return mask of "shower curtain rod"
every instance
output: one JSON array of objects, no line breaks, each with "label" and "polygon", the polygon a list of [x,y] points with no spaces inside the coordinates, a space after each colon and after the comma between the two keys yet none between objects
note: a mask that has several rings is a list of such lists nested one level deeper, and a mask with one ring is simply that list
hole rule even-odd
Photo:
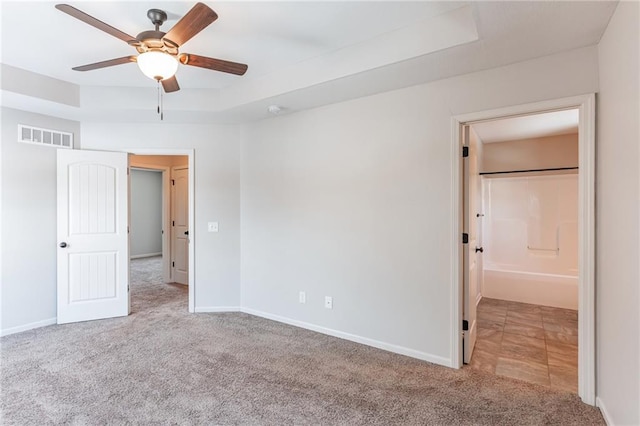
[{"label": "shower curtain rod", "polygon": [[480,172],[479,175],[489,175],[502,174],[521,173],[538,172],[553,171],[576,170],[580,167],[564,167],[562,168],[556,168],[538,169],[520,170],[508,171],[486,172]]}]

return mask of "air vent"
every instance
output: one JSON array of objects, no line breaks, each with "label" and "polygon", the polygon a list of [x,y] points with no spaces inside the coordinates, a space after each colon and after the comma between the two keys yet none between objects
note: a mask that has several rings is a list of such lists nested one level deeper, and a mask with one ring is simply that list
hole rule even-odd
[{"label": "air vent", "polygon": [[18,127],[18,141],[21,142],[35,144],[57,148],[73,149],[73,134],[54,130],[46,129],[20,124]]}]

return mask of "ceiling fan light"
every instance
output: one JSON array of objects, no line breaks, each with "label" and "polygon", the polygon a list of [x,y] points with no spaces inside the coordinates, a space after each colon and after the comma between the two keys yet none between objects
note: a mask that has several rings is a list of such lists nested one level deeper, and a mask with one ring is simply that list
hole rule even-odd
[{"label": "ceiling fan light", "polygon": [[154,80],[163,80],[174,76],[178,68],[178,61],[172,56],[166,53],[159,51],[150,51],[139,54],[137,58],[137,64],[144,75]]}]

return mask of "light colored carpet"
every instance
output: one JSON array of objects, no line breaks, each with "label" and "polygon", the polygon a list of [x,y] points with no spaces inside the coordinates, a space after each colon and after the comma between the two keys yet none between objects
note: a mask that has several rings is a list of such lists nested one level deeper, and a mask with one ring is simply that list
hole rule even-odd
[{"label": "light colored carpet", "polygon": [[213,424],[272,425],[295,424],[341,425],[376,424],[430,425],[501,424],[533,425],[548,424],[577,425],[605,424],[597,409],[583,404],[576,395],[467,369],[454,370],[244,314],[188,314],[187,309],[187,291],[184,286],[161,284],[159,258],[133,261],[132,314],[128,317],[59,326],[55,325],[1,338],[1,423],[5,425],[90,424]]}]

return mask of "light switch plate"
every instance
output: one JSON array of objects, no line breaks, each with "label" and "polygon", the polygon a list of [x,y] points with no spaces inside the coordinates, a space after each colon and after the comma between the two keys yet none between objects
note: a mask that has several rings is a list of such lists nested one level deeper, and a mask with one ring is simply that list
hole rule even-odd
[{"label": "light switch plate", "polygon": [[218,222],[208,222],[208,232],[218,232],[219,227],[218,226]]}]

